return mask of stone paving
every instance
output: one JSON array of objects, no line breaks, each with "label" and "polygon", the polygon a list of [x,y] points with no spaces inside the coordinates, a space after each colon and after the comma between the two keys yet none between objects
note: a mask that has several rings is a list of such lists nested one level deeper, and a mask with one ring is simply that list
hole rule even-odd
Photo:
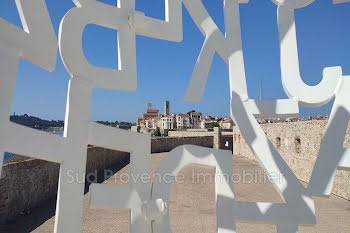
[{"label": "stone paving", "polygon": [[[214,182],[210,182],[210,178],[214,179],[214,169],[210,167],[198,165],[192,165],[185,168],[181,171],[184,175],[184,182],[174,184],[172,188],[170,206],[171,225],[173,233],[216,233],[216,217],[214,189]],[[258,201],[281,203],[282,200],[270,182],[265,183],[266,177],[257,163],[240,156],[233,156],[233,164],[234,172],[242,176],[246,173],[246,180],[238,181],[239,176],[235,176],[235,183],[234,187],[235,199],[239,201],[249,201],[253,202]],[[329,198],[314,197],[317,215],[317,225],[308,227],[299,227],[299,233],[350,233],[350,202],[333,195]],[[110,232],[125,233],[129,232],[129,218],[130,212],[127,210],[93,210],[87,208],[88,194],[87,193],[84,198],[83,232],[86,233]],[[34,232],[39,233],[53,232],[55,201],[53,200],[28,215],[19,217],[17,221],[0,227],[0,232]],[[237,233],[277,233],[276,226],[267,224],[237,223]],[[105,182],[106,183],[121,185],[125,173],[128,174],[129,170],[129,166],[125,166]],[[152,172],[156,170],[166,153],[152,154]],[[206,177],[198,175],[200,173],[208,173],[212,175]],[[254,183],[247,183],[251,178],[249,174],[253,175]]]}]

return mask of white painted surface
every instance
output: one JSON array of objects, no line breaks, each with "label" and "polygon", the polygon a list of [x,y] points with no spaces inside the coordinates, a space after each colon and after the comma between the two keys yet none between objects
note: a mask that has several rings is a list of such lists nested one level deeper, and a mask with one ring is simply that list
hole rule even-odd
[{"label": "white painted surface", "polygon": [[47,9],[45,0],[15,0],[16,4],[22,24],[24,30],[0,18],[0,47],[7,47],[13,49],[17,49],[18,53],[14,52],[13,55],[18,56],[49,71],[54,70],[56,64],[57,48],[58,48],[57,41]]},{"label": "white painted surface", "polygon": [[92,208],[103,209],[112,209],[116,208],[121,209],[131,209],[130,224],[130,232],[145,232],[151,233],[151,224],[150,220],[146,219],[142,212],[142,204],[150,199],[151,187],[149,182],[142,182],[141,176],[150,176],[150,162],[151,140],[150,135],[144,135],[123,130],[100,125],[96,123],[90,123],[89,127],[90,129],[90,140],[94,145],[101,146],[112,149],[130,152],[130,177],[140,178],[135,180],[135,182],[130,178],[130,187],[119,187],[114,185],[98,184],[93,184],[90,186],[89,201],[89,206]]},{"label": "white painted surface", "polygon": [[296,101],[292,99],[280,99],[278,100],[248,100],[247,104],[251,110],[255,117],[272,117],[276,116],[283,117],[294,117],[298,116],[299,112],[299,107],[297,101]]},{"label": "white painted surface", "polygon": [[[212,166],[216,167],[216,176],[219,182],[215,182],[217,221],[217,232],[222,233],[227,232],[235,232],[235,225],[232,206],[234,202],[233,179],[227,178],[232,176],[233,172],[232,163],[232,156],[231,151],[218,150],[205,148],[191,145],[177,147],[169,153],[162,161],[156,173],[163,177],[169,176],[169,182],[164,182],[164,180],[154,179],[152,186],[152,192],[151,199],[154,200],[161,199],[169,206],[170,193],[172,184],[175,179],[176,174],[184,167],[191,164],[198,164]],[[153,225],[154,233],[171,233],[169,209],[166,209],[164,214],[155,219]]]},{"label": "white painted surface", "polygon": [[226,34],[223,35],[205,8],[201,0],[183,0],[185,6],[197,26],[204,36],[205,40],[190,81],[183,99],[185,101],[198,102],[202,97],[209,70],[212,64],[212,60],[216,51],[229,66],[230,84],[230,89],[234,90],[241,95],[248,97],[247,89],[245,79],[245,72],[242,47],[239,8],[239,3],[246,3],[249,1],[233,0],[224,0],[224,10]]},{"label": "white painted surface", "polygon": [[[341,84],[342,78],[342,71],[341,67],[328,67],[323,70],[323,79],[317,86],[310,86],[304,83],[301,77],[299,69],[299,62],[297,45],[295,20],[294,13],[294,9],[288,4],[278,6],[278,22],[280,46],[281,68],[281,74],[283,87],[288,97],[297,100],[302,105],[308,107],[319,107],[329,102],[334,98],[336,89]],[[285,2],[293,2],[293,0],[291,1],[285,0]]]},{"label": "white painted surface", "polygon": [[[324,69],[324,78],[320,84],[312,87],[305,84],[300,77],[295,27],[294,10],[311,4],[314,0],[273,0],[278,5],[278,24],[280,36],[282,81],[285,92],[292,100],[259,101],[248,98],[242,52],[239,24],[238,0],[225,1],[225,15],[226,35],[225,39],[205,10],[200,0],[190,1],[183,1],[190,14],[205,37],[205,41],[192,76],[185,94],[184,101],[199,101],[203,93],[207,77],[215,52],[219,53],[224,61],[228,63],[231,97],[231,116],[259,162],[268,174],[274,174],[284,178],[279,182],[274,184],[276,189],[280,194],[285,203],[281,204],[265,203],[235,203],[234,207],[235,217],[232,221],[273,222],[278,225],[278,232],[282,233],[297,232],[299,225],[315,223],[315,209],[310,193],[316,193],[329,192],[333,182],[335,170],[339,166],[348,166],[349,162],[347,156],[349,152],[342,147],[346,126],[350,118],[347,109],[338,115],[336,109],[340,107],[344,110],[344,100],[350,98],[349,89],[343,82],[341,67],[328,68]],[[256,121],[254,117],[267,117],[293,115],[299,112],[297,103],[310,107],[315,107],[324,105],[336,97],[336,103],[329,123],[330,127],[329,140],[323,140],[324,155],[317,161],[311,185],[306,190],[302,185],[279,154]],[[227,12],[234,12],[233,17],[229,21]],[[330,153],[337,153],[337,159],[330,157]],[[225,40],[231,40],[231,44],[225,44]],[[333,129],[332,124],[338,127]],[[342,129],[337,133],[337,128]],[[222,47],[226,49],[224,54]],[[332,137],[336,133],[338,137]]]},{"label": "white painted surface", "polygon": [[344,140],[347,128],[350,118],[350,76],[344,76],[343,85],[338,89],[326,130],[321,145],[320,149],[310,180],[308,188],[309,192],[316,195],[329,196],[331,193],[335,176],[336,169],[339,167],[350,169],[350,154],[349,152],[350,148],[344,148]]}]

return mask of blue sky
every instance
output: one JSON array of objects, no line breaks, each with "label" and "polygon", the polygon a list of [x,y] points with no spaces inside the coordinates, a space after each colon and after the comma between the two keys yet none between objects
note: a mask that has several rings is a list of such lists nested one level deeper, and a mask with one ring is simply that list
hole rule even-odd
[{"label": "blue sky", "polygon": [[[185,112],[194,109],[213,116],[229,116],[229,91],[227,66],[216,54],[208,79],[204,94],[200,103],[181,102],[204,39],[185,8],[183,6],[183,29],[184,37],[181,43],[170,42],[137,36],[137,58],[138,88],[136,92],[129,92],[98,90],[93,91],[91,110],[91,120],[128,121],[135,122],[136,118],[145,111],[147,102],[152,102],[154,107],[160,109],[163,113],[163,102],[169,99],[171,103],[171,112]],[[321,81],[323,67],[342,65],[344,75],[350,75],[350,3],[333,5],[331,0],[317,0],[306,8],[296,10],[296,18],[301,74],[304,81],[310,85],[315,85]],[[263,84],[263,98],[267,99],[286,98],[280,79],[280,68],[276,5],[269,0],[250,0],[249,4],[240,5],[243,47],[248,88],[250,98],[259,98],[260,79]],[[53,72],[47,72],[24,60],[20,62],[12,110],[18,114],[25,113],[47,119],[64,119],[69,76],[64,67],[58,53],[56,68]],[[90,63],[99,66],[116,68],[118,63],[117,52],[117,31],[93,25],[87,25],[83,35],[83,42],[84,52]],[[46,0],[54,28],[57,36],[60,21],[66,12],[75,5],[71,0]],[[149,16],[164,19],[164,0],[136,0],[136,8]],[[0,16],[21,28],[21,25],[14,0],[0,0]],[[202,0],[207,9],[221,30],[224,29],[223,0]],[[301,116],[325,114],[331,109],[331,103],[326,106],[318,109],[311,109],[301,108]],[[116,6],[116,0],[100,1]]]}]

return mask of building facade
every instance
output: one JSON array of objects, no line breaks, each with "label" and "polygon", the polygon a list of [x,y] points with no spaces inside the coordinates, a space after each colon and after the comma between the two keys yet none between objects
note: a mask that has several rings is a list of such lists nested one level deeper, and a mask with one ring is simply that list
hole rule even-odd
[{"label": "building facade", "polygon": [[165,117],[161,117],[160,122],[160,127],[161,125],[160,129],[163,130],[167,130],[174,129],[176,128],[176,124],[175,117],[173,116],[163,116]]},{"label": "building facade", "polygon": [[177,129],[186,129],[191,128],[190,119],[190,118],[189,114],[177,114],[176,117],[176,125]]},{"label": "building facade", "polygon": [[233,129],[234,123],[232,119],[230,118],[226,119],[225,119],[220,122],[220,125],[222,129]]},{"label": "building facade", "polygon": [[[164,105],[164,115],[160,113],[158,109],[153,109],[151,103],[147,103],[147,112],[142,115],[142,117],[137,118],[137,125],[142,132],[142,128],[147,132],[152,132],[150,131],[155,130],[158,128],[162,130],[181,129],[187,129],[194,128],[192,129],[201,128],[202,117],[202,113],[194,111],[187,114],[181,114],[183,113],[175,114],[170,114],[170,102],[165,100]],[[206,126],[207,129],[210,126]]]},{"label": "building facade", "polygon": [[190,128],[201,128],[202,114],[203,113],[197,112],[190,112],[189,116],[190,118]]},{"label": "building facade", "polygon": [[202,122],[201,120],[200,127],[200,128],[205,129],[206,129],[210,128],[210,124],[214,121],[203,120]]},{"label": "building facade", "polygon": [[155,129],[154,125],[155,126],[154,122],[161,117],[161,115],[157,109],[152,109],[152,105],[153,104],[149,103],[148,104],[147,112],[142,115],[142,117],[137,118],[137,125],[141,127],[151,129]]}]

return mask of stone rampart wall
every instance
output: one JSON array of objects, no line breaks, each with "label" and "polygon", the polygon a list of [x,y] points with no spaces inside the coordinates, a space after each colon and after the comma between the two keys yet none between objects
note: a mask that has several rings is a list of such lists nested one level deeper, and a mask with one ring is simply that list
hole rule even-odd
[{"label": "stone rampart wall", "polygon": [[168,134],[169,137],[198,137],[213,136],[214,131],[169,131]]},{"label": "stone rampart wall", "polygon": [[[22,212],[26,212],[31,209],[36,207],[47,200],[56,196],[58,183],[59,171],[59,164],[49,162],[35,159],[31,159],[25,161],[7,164],[3,166],[0,182],[0,222],[4,222],[13,219]],[[88,152],[86,172],[88,174],[97,171],[101,171],[121,162],[129,157],[128,153],[99,148],[89,148]],[[166,152],[170,151],[178,146],[188,144],[196,145],[206,147],[213,147],[213,137],[187,137],[183,138],[177,137],[161,137],[152,139],[152,153]]]},{"label": "stone rampart wall", "polygon": [[[0,182],[0,221],[4,221],[12,218],[23,212],[39,205],[46,200],[55,196],[57,192],[59,165],[41,160],[28,160],[21,162],[7,164],[3,166],[2,176]],[[300,180],[308,182],[313,168],[324,133],[326,121],[309,121],[307,122],[267,124],[262,126],[268,137],[281,154],[284,159]],[[181,145],[189,144],[212,148],[213,146],[213,131],[211,136],[204,136],[166,137],[152,138],[152,153],[168,152]],[[128,153],[99,148],[90,148],[88,152],[87,173],[105,169],[129,157]],[[235,126],[234,133],[222,133],[220,141],[220,149],[234,150],[234,154],[238,154],[247,157],[251,159],[255,159],[239,130]],[[350,201],[350,171],[337,170],[333,193]],[[350,126],[348,132],[345,138],[345,146],[350,146]]]},{"label": "stone rampart wall", "polygon": [[[267,136],[292,170],[300,180],[308,183],[319,151],[320,145],[324,135],[327,122],[326,120],[312,120],[314,121],[296,122],[285,123],[263,124],[261,126]],[[344,170],[340,170],[338,167],[332,193],[348,200],[350,200],[350,171]],[[234,153],[255,160],[255,157],[246,143],[238,128],[234,126]],[[344,146],[349,147],[350,143],[350,124],[345,139]]]},{"label": "stone rampart wall", "polygon": [[[199,129],[191,129],[193,130],[179,131],[169,131],[168,134],[169,137],[199,137],[214,136],[214,131],[202,131]],[[232,137],[233,132],[221,132],[222,135],[230,136]]]},{"label": "stone rampart wall", "polygon": [[[12,219],[22,212],[26,212],[32,208],[38,206],[45,201],[56,196],[57,192],[59,172],[59,164],[49,162],[35,159],[32,159],[15,163],[10,163],[3,166],[1,179],[0,180],[0,222],[4,222]],[[114,151],[101,148],[88,148],[87,165],[87,173],[95,172],[95,170],[100,171],[120,162],[129,157],[129,154],[124,152]]]},{"label": "stone rampart wall", "polygon": [[152,138],[152,153],[168,152],[177,147],[182,145],[186,145],[188,144],[193,145],[197,145],[199,146],[212,148],[213,146],[213,137],[211,136],[206,136],[202,137],[160,137]]}]

